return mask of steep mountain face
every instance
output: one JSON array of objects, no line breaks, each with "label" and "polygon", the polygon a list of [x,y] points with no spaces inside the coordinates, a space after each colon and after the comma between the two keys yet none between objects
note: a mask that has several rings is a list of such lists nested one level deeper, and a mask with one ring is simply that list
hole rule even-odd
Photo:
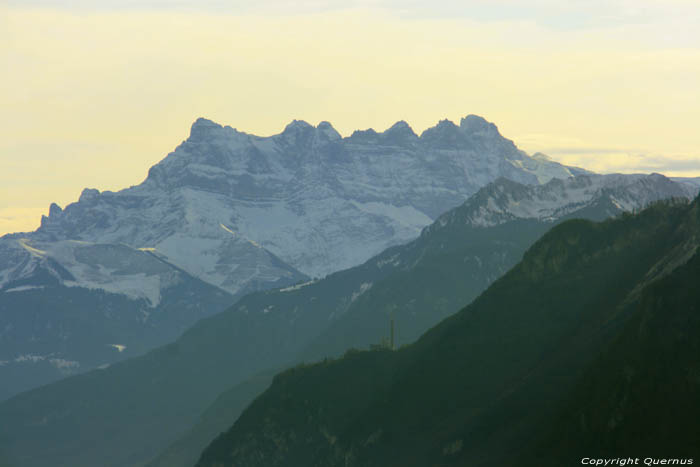
[{"label": "steep mountain face", "polygon": [[[548,459],[546,447],[532,465],[571,465],[580,462],[579,450],[589,457],[599,454],[582,448],[603,446],[612,457],[631,455],[617,448],[636,446],[650,455],[690,456],[699,454],[697,443],[691,443],[699,425],[694,412],[682,416],[678,427],[671,421],[681,408],[698,400],[700,385],[697,379],[697,311],[696,294],[681,289],[698,281],[697,250],[700,240],[700,207],[697,201],[691,204],[678,202],[655,205],[641,213],[599,223],[574,219],[552,229],[530,248],[521,262],[467,307],[430,330],[414,344],[397,351],[350,352],[339,360],[298,367],[276,376],[271,387],[245,411],[228,432],[217,438],[203,454],[197,466],[409,466],[440,465],[519,466],[541,433],[555,433],[548,446],[564,441],[578,450],[557,449],[558,457]],[[571,414],[565,426],[573,438],[545,428],[562,413]],[[567,402],[579,383],[599,390]],[[642,384],[643,395],[654,396],[648,403],[629,388],[634,381]],[[651,328],[655,321],[671,318],[670,323],[660,324],[670,335]],[[611,369],[596,359],[611,342],[616,342],[601,358],[613,365]],[[592,364],[592,382],[581,379]],[[683,446],[675,455],[662,449]],[[664,361],[679,373],[668,374]],[[663,304],[671,306],[667,316]]]},{"label": "steep mountain face", "polygon": [[193,124],[189,138],[150,171],[146,180],[140,185],[116,193],[85,190],[79,201],[62,210],[55,205],[31,239],[73,239],[104,243],[121,243],[138,248],[151,248],[171,262],[206,281],[236,294],[251,281],[266,282],[290,276],[291,271],[260,253],[265,249],[301,272],[316,277],[357,265],[389,246],[411,240],[438,215],[458,205],[483,186],[501,176],[527,185],[547,181],[553,177],[565,178],[583,171],[545,160],[531,158],[499,134],[495,126],[476,116],[467,116],[458,126],[446,120],[417,137],[404,121],[379,134],[370,130],[343,139],[326,121],[314,127],[302,121],[291,122],[280,135],[257,137],[200,118]]},{"label": "steep mountain face", "polygon": [[[0,450],[21,465],[110,465],[137,465],[152,458],[181,436],[188,438],[172,448],[202,449],[202,444],[188,444],[188,439],[208,439],[187,433],[218,395],[263,370],[342,353],[350,347],[365,347],[387,336],[390,316],[395,318],[399,344],[408,343],[471,300],[520,259],[526,248],[557,222],[549,211],[541,217],[502,216],[510,201],[521,207],[529,196],[559,197],[558,215],[602,218],[620,211],[603,192],[606,176],[586,177],[572,184],[589,186],[574,198],[553,179],[542,190],[500,179],[481,190],[456,211],[445,215],[408,245],[392,247],[359,266],[330,275],[324,279],[245,296],[226,312],[199,322],[174,343],[136,359],[79,377],[74,377],[16,397],[0,405],[0,415],[13,429],[0,430]],[[656,189],[656,197],[676,196],[675,185],[661,176],[623,177],[615,185],[635,187],[646,179]],[[502,224],[483,226],[482,217],[496,219],[501,214]],[[224,429],[220,419],[205,426]],[[484,206],[494,206],[494,212],[487,215]],[[101,436],[108,429],[110,437]]]}]

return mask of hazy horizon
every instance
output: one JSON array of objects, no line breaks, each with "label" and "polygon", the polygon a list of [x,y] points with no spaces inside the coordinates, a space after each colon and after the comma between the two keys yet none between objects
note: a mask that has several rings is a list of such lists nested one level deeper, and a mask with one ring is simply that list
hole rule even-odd
[{"label": "hazy horizon", "polygon": [[700,116],[700,34],[694,26],[700,18],[700,6],[690,1],[573,1],[564,6],[550,0],[443,2],[428,7],[416,2],[385,0],[306,2],[271,1],[230,3],[221,1],[75,2],[52,0],[7,1],[0,6],[0,53],[6,66],[1,123],[4,130],[0,145],[0,234],[35,229],[52,201],[64,206],[76,200],[84,187],[116,191],[141,182],[149,169],[187,137],[191,123],[200,116],[258,135],[278,134],[290,120],[329,121],[345,137],[357,128],[383,130],[403,119],[418,133],[445,118],[455,121],[472,112],[496,124],[502,134],[528,153],[543,152],[558,161],[603,173],[657,172],[672,176],[700,176],[700,135],[695,128]]}]

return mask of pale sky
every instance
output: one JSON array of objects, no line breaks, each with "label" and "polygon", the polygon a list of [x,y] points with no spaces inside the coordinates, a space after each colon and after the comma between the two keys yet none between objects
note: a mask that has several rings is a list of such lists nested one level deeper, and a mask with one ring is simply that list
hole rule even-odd
[{"label": "pale sky", "polygon": [[86,187],[115,191],[141,182],[149,169],[188,136],[190,124],[200,115],[256,135],[276,134],[294,117],[314,124],[328,119],[342,135],[371,127],[381,131],[404,119],[419,133],[445,117],[454,121],[473,112],[497,124],[503,134],[529,153],[541,151],[562,162],[601,172],[657,172],[677,176],[700,176],[700,2],[693,0],[455,0],[439,1],[397,0],[329,1],[245,0],[140,0],[0,0],[0,233],[35,229],[53,201],[65,208]]}]

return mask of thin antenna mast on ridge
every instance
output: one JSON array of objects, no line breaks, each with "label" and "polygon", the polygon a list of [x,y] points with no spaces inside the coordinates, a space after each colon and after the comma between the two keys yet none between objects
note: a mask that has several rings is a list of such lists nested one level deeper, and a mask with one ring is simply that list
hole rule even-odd
[{"label": "thin antenna mast on ridge", "polygon": [[390,348],[391,350],[395,350],[395,342],[394,337],[395,339],[394,328],[394,321],[393,316],[390,321]]}]

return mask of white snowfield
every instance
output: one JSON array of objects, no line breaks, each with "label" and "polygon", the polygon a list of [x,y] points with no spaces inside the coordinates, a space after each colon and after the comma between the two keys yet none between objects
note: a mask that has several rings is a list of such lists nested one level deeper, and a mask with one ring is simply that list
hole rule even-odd
[{"label": "white snowfield", "polygon": [[193,124],[190,137],[150,170],[145,182],[115,193],[85,189],[79,200],[63,209],[53,204],[37,232],[0,238],[0,289],[32,272],[37,262],[54,260],[69,272],[73,279],[62,279],[65,284],[122,293],[158,305],[161,290],[171,277],[145,260],[160,260],[232,293],[292,284],[360,264],[387,247],[412,240],[438,216],[459,205],[484,186],[500,177],[535,187],[530,197],[504,193],[482,206],[471,221],[476,225],[488,225],[504,215],[519,217],[547,217],[584,202],[596,190],[638,183],[638,190],[614,198],[624,210],[634,208],[645,195],[644,176],[586,177],[587,171],[558,164],[539,154],[531,157],[500,135],[495,125],[471,114],[457,124],[444,120],[418,137],[405,122],[399,122],[384,132],[358,131],[343,139],[327,121],[314,127],[302,121],[293,121],[278,135],[260,138],[201,118]]},{"label": "white snowfield", "polygon": [[[70,287],[78,286],[90,289],[101,289],[107,292],[122,294],[134,299],[145,299],[152,308],[159,304],[161,289],[176,285],[179,281],[177,270],[147,253],[139,251],[123,245],[97,244],[81,241],[64,240],[53,242],[32,241],[26,238],[15,240],[3,239],[4,246],[10,250],[14,241],[17,250],[23,250],[27,253],[24,258],[19,254],[19,258],[23,259],[17,267],[4,269],[4,282],[21,279],[41,267],[54,273],[54,277],[64,285]],[[4,293],[21,292],[45,288],[44,286],[25,285],[6,289]],[[56,263],[46,262],[48,257]],[[56,271],[59,266],[63,271]]]}]

